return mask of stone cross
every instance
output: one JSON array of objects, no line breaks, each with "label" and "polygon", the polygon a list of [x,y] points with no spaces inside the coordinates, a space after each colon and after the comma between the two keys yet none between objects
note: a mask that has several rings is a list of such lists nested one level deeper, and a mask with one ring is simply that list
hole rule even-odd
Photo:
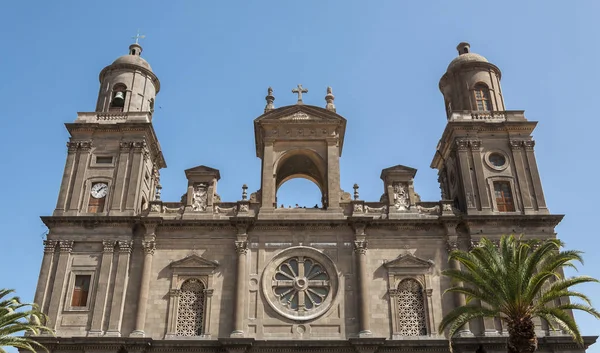
[{"label": "stone cross", "polygon": [[292,93],[294,93],[298,94],[298,99],[297,104],[303,104],[302,98],[302,94],[304,93],[308,93],[308,89],[303,88],[301,84],[298,84],[297,87],[298,88],[292,89]]},{"label": "stone cross", "polygon": [[131,38],[134,39],[135,39],[135,44],[139,44],[139,39],[144,39],[145,37],[145,35],[140,35],[140,32],[138,28],[137,35]]}]

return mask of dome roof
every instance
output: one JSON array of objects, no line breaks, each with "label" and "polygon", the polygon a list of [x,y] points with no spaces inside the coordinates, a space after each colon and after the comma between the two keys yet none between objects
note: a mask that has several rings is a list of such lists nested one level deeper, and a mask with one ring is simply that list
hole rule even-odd
[{"label": "dome roof", "polygon": [[462,42],[458,45],[457,49],[459,53],[459,56],[453,59],[448,66],[447,71],[450,71],[466,63],[473,63],[477,62],[490,63],[487,59],[481,55],[474,53],[470,51],[470,44]]},{"label": "dome roof", "polygon": [[152,70],[148,62],[140,56],[142,51],[142,47],[137,43],[135,43],[129,46],[129,54],[121,56],[114,61],[111,65],[116,65],[123,64],[139,66],[152,72]]},{"label": "dome roof", "polygon": [[138,55],[127,54],[129,55],[124,55],[116,59],[112,64],[112,65],[123,64],[127,64],[139,66],[151,71],[153,71],[152,70],[148,62],[140,56]]}]

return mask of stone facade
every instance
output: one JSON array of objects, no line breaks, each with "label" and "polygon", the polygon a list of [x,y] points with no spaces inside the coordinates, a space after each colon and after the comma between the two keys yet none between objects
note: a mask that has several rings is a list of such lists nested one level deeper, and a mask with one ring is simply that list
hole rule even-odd
[{"label": "stone facade", "polygon": [[[275,109],[273,91],[269,87],[265,112],[255,120],[256,152],[262,163],[261,189],[250,193],[244,185],[241,201],[224,202],[217,193],[220,171],[203,165],[185,171],[188,190],[175,202],[161,200],[160,170],[166,166],[152,123],[154,99],[161,85],[146,61],[140,57],[141,47],[135,43],[127,54],[104,69],[100,75],[101,87],[96,112],[80,113],[74,123],[66,124],[70,135],[66,166],[54,215],[42,218],[49,229],[35,300],[48,315],[58,337],[37,337],[54,351],[70,350],[111,352],[138,351],[294,351],[374,352],[448,350],[447,340],[435,331],[445,313],[466,301],[461,295],[442,295],[450,282],[440,274],[448,265],[448,252],[455,248],[467,249],[484,236],[494,238],[509,233],[522,233],[531,238],[553,237],[562,216],[548,213],[536,164],[531,134],[536,124],[527,120],[522,111],[505,111],[500,84],[500,70],[461,42],[458,55],[439,84],[447,105],[447,124],[430,165],[438,170],[442,197],[436,201],[421,201],[412,184],[417,170],[399,165],[382,170],[383,194],[378,201],[362,201],[356,184],[352,194],[341,189],[339,162],[343,149],[346,120],[336,112],[332,90],[327,88],[325,108],[302,104],[302,86],[293,91],[299,95],[297,104]],[[497,320],[489,319],[471,322],[456,340],[456,351],[504,351],[506,328]],[[321,208],[282,208],[277,206],[277,190],[287,179],[305,177],[318,185],[323,195]],[[541,352],[584,352],[568,336],[537,321]],[[596,337],[586,337],[586,345],[594,342]]]}]

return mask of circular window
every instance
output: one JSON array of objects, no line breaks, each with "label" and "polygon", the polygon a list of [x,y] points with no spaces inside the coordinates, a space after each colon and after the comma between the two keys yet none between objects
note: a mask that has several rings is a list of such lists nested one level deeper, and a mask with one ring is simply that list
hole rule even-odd
[{"label": "circular window", "polygon": [[502,153],[498,152],[489,152],[486,156],[486,161],[488,165],[492,168],[497,170],[501,170],[505,169],[508,165],[507,164],[507,160],[506,156]]},{"label": "circular window", "polygon": [[296,320],[308,320],[313,319],[325,313],[331,306],[337,293],[337,270],[334,264],[325,254],[314,248],[300,246],[287,249],[276,255],[267,266],[262,276],[262,286],[263,292],[270,306],[278,313],[288,318]]}]

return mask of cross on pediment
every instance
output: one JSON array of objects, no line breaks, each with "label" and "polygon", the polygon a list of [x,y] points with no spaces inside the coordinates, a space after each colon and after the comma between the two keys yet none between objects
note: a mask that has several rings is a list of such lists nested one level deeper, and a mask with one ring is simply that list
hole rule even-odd
[{"label": "cross on pediment", "polygon": [[292,89],[292,93],[294,93],[298,94],[298,99],[297,104],[303,104],[302,98],[302,94],[304,93],[308,93],[308,89],[303,88],[301,84],[298,84],[297,87],[298,88]]}]

